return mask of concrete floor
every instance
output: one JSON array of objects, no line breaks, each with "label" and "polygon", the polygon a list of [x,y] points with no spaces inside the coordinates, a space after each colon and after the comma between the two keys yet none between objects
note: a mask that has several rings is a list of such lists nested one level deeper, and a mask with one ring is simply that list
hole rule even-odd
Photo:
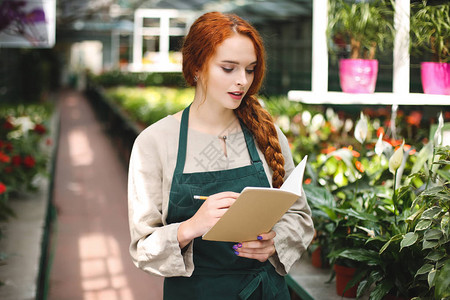
[{"label": "concrete floor", "polygon": [[127,211],[127,198],[126,194],[127,180],[126,168],[120,160],[111,142],[96,119],[89,104],[82,94],[71,90],[61,91],[58,98],[61,126],[55,178],[54,201],[58,214],[56,231],[52,240],[55,251],[50,277],[49,300],[113,300],[162,299],[162,289],[163,279],[149,275],[138,269],[132,263],[128,252],[129,238]]}]

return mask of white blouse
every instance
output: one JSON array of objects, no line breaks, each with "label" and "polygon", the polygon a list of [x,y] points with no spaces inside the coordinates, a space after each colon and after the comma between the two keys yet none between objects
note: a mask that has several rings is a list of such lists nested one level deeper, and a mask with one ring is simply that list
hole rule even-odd
[{"label": "white blouse", "polygon": [[[168,116],[144,129],[136,139],[132,151],[129,165],[128,188],[128,200],[129,222],[131,238],[130,253],[133,261],[136,266],[149,273],[166,277],[177,276],[191,276],[195,267],[193,261],[193,240],[182,252],[177,239],[178,223],[167,224],[168,203],[173,174],[176,166],[180,123],[174,116]],[[192,129],[188,129],[188,136],[186,158],[184,173],[215,171],[236,168],[249,165],[251,161],[246,145],[242,130],[229,134],[226,140],[226,156],[223,150],[222,141],[216,136],[203,133]],[[291,267],[302,255],[311,241],[314,233],[313,223],[311,217],[311,212],[304,193],[273,228],[276,233],[275,242],[276,254],[269,259],[280,275],[286,275]],[[286,177],[293,171],[294,165],[288,142],[281,130],[277,128],[278,135],[285,162]],[[270,184],[272,181],[272,173],[262,153],[258,148],[258,153],[262,161]]]}]

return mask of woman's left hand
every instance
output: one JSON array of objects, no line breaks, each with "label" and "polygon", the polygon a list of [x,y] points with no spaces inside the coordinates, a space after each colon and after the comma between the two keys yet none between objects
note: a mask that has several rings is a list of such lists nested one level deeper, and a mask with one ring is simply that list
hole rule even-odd
[{"label": "woman's left hand", "polygon": [[273,231],[260,235],[257,240],[253,241],[249,241],[236,244],[233,247],[235,254],[241,257],[249,258],[251,259],[255,259],[261,262],[264,262],[275,253],[274,238],[277,234]]}]

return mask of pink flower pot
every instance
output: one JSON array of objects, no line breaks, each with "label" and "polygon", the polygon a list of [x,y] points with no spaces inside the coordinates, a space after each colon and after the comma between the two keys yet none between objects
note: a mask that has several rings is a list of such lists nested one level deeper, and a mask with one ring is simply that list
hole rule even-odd
[{"label": "pink flower pot", "polygon": [[421,62],[421,76],[423,89],[425,94],[433,94],[450,95],[450,63],[425,62]]},{"label": "pink flower pot", "polygon": [[339,69],[340,83],[342,91],[348,93],[373,93],[375,89],[378,71],[378,60],[358,59],[341,59],[339,62]]}]

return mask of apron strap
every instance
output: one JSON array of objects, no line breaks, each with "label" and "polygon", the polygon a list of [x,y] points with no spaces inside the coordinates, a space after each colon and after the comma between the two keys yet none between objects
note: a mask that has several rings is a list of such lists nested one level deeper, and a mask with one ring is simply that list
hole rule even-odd
[{"label": "apron strap", "polygon": [[182,114],[181,122],[180,127],[178,146],[177,160],[176,167],[174,173],[175,174],[182,174],[183,172],[186,158],[187,140],[188,130],[189,112],[191,104],[189,106],[185,108]]},{"label": "apron strap", "polygon": [[250,131],[244,123],[240,120],[239,119],[241,127],[244,134],[245,139],[250,156],[253,164],[256,163],[261,162],[261,160],[257,151],[257,150],[253,136]]},{"label": "apron strap", "polygon": [[[188,130],[189,115],[190,105],[185,108],[182,114],[181,122],[180,124],[179,141],[176,166],[174,174],[183,174],[184,167],[185,165],[187,144]],[[262,162],[257,151],[253,136],[249,130],[241,120],[239,120],[245,138],[246,146],[253,164]]]}]

